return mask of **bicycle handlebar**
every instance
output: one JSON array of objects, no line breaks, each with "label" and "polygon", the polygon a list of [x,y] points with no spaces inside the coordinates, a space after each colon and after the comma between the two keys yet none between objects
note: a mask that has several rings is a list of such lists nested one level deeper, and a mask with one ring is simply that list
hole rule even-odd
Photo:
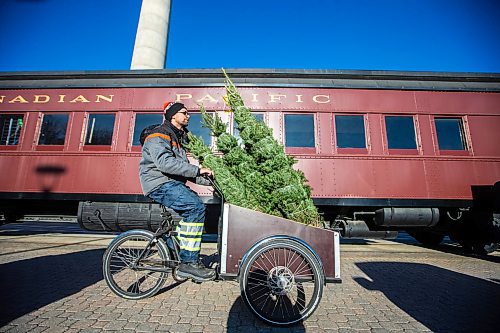
[{"label": "bicycle handlebar", "polygon": [[211,185],[221,198],[221,199],[224,203],[224,196],[221,189],[220,188],[215,179],[212,175],[212,177],[207,175],[203,175],[203,177],[209,181]]}]

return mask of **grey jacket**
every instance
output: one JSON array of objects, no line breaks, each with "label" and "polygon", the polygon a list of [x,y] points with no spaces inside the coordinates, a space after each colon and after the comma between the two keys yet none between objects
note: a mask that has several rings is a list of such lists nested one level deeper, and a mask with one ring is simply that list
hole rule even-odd
[{"label": "grey jacket", "polygon": [[172,130],[166,132],[149,134],[145,139],[142,148],[142,158],[139,165],[139,173],[142,190],[146,196],[165,183],[174,179],[185,183],[187,180],[203,185],[209,185],[209,181],[199,176],[199,167],[189,163],[186,152],[179,143]]}]

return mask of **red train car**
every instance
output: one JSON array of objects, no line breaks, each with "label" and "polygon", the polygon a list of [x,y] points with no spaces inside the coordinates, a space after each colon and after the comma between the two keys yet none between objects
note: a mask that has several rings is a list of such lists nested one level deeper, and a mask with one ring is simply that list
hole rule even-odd
[{"label": "red train car", "polygon": [[[436,244],[447,234],[476,252],[492,251],[499,241],[498,182],[500,178],[500,74],[360,71],[321,71],[233,70],[229,72],[248,105],[273,131],[274,135],[298,161],[297,167],[304,171],[311,185],[315,202],[330,222],[326,227],[340,228],[345,236],[378,236],[396,230],[407,230],[423,243]],[[0,209],[8,221],[29,213],[76,214],[80,209],[80,224],[90,229],[96,210],[94,204],[102,204],[118,212],[112,218],[119,230],[122,217],[132,214],[136,219],[151,218],[151,206],[139,190],[138,167],[140,156],[139,133],[146,125],[161,122],[161,104],[168,100],[182,101],[192,113],[190,129],[213,145],[207,130],[201,126],[198,104],[203,104],[208,111],[218,113],[229,125],[230,130],[238,134],[222,97],[225,93],[222,73],[218,70],[157,70],[149,71],[45,73],[0,73]],[[207,189],[194,186],[216,216],[217,201]],[[105,229],[103,218],[97,217],[99,224]],[[209,222],[208,230],[214,230],[215,222]]]}]

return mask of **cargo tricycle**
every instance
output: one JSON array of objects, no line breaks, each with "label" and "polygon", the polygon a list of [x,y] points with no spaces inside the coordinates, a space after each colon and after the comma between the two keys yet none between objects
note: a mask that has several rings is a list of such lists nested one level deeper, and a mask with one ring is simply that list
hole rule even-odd
[{"label": "cargo tricycle", "polygon": [[[239,281],[242,299],[255,315],[268,324],[279,326],[292,325],[308,318],[319,305],[325,284],[329,282],[340,282],[340,263],[339,236],[338,232],[310,226],[227,203],[216,182],[211,180],[212,185],[221,199],[221,214],[219,219],[217,253],[212,256],[216,258],[209,266],[216,270],[216,281],[231,280]],[[103,257],[103,269],[104,279],[112,291],[121,297],[133,300],[141,299],[155,295],[170,276],[176,281],[183,281],[176,273],[179,263],[179,244],[176,237],[176,224],[169,209],[163,208],[163,219],[155,232],[144,230],[130,230],[119,235],[110,243]]]}]

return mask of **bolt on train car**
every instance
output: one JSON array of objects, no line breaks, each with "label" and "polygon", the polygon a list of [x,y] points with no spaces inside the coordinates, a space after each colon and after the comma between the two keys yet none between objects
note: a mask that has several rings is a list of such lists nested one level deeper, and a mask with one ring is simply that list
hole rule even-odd
[{"label": "bolt on train car", "polygon": [[[255,116],[272,128],[274,136],[297,161],[296,168],[303,170],[312,188],[314,202],[325,216],[325,227],[341,230],[344,237],[389,237],[398,231],[406,231],[424,244],[437,245],[446,235],[477,254],[495,251],[500,241],[500,74],[372,71],[272,70],[239,69],[227,71]],[[141,193],[137,169],[141,154],[139,135],[144,126],[162,122],[162,103],[173,100],[185,103],[191,114],[189,129],[214,148],[214,143],[208,129],[201,125],[200,105],[220,116],[234,135],[239,135],[232,114],[224,102],[224,78],[221,70],[174,70],[0,73],[0,208],[5,221],[14,221],[27,214],[50,214],[77,215],[81,227],[92,230],[117,231],[138,227],[153,228],[160,220],[160,209]],[[210,189],[193,185],[208,207],[207,234],[216,233],[219,204]]]}]

